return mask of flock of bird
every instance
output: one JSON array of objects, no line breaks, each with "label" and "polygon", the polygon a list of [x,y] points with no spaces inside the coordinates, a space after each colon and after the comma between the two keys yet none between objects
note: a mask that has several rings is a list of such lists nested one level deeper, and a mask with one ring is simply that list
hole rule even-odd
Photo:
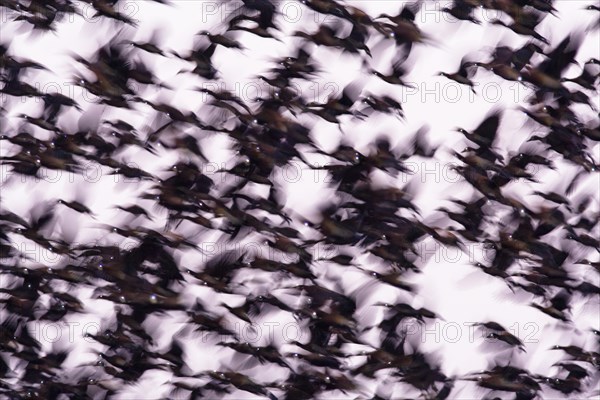
[{"label": "flock of bird", "polygon": [[[218,398],[245,392],[269,399],[354,398],[398,398],[459,399],[461,387],[471,382],[481,387],[480,398],[581,398],[600,394],[600,325],[577,328],[571,312],[573,303],[598,305],[600,262],[598,195],[581,183],[598,180],[600,120],[583,118],[582,109],[596,111],[600,60],[576,61],[585,31],[570,32],[554,46],[535,29],[544,18],[560,18],[551,0],[457,0],[439,11],[467,24],[501,25],[526,41],[522,47],[496,46],[485,60],[464,56],[457,71],[439,74],[478,93],[472,77],[482,69],[530,89],[520,152],[509,154],[500,146],[500,126],[507,112],[498,106],[467,128],[448,133],[464,138],[465,148],[451,150],[454,171],[462,176],[474,193],[470,200],[453,199],[436,210],[437,222],[425,217],[414,200],[419,183],[383,185],[374,178],[377,173],[393,178],[411,173],[409,160],[435,160],[442,150],[431,143],[426,125],[412,136],[412,143],[401,151],[388,137],[379,137],[367,150],[359,151],[343,137],[354,123],[385,114],[404,121],[404,105],[392,96],[365,92],[362,78],[354,81],[325,101],[311,100],[291,88],[294,83],[314,81],[324,69],[310,54],[324,46],[361,60],[365,72],[395,88],[410,87],[411,54],[416,46],[432,46],[432,39],[420,29],[417,19],[422,3],[402,4],[398,14],[373,16],[348,1],[301,0],[304,9],[329,17],[316,31],[291,33],[299,45],[258,78],[270,87],[268,95],[251,102],[228,90],[195,89],[206,100],[198,112],[182,110],[166,102],[148,99],[139,87],[168,92],[174,86],[163,82],[136,55],[177,59],[188,66],[179,73],[209,82],[221,79],[215,57],[223,51],[243,51],[243,35],[254,35],[268,44],[284,38],[278,5],[268,0],[244,0],[218,33],[201,30],[195,47],[186,53],[163,48],[157,43],[126,40],[120,31],[90,57],[72,56],[79,72],[73,80],[109,109],[126,109],[129,115],[144,112],[154,126],[145,132],[128,121],[107,118],[90,125],[84,107],[68,95],[41,92],[26,78],[31,70],[47,71],[43,61],[15,55],[5,37],[0,49],[2,107],[1,164],[11,168],[0,196],[3,201],[21,178],[34,179],[49,170],[82,175],[89,162],[144,189],[132,203],[114,206],[121,223],[102,221],[81,196],[36,202],[27,216],[2,207],[0,214],[1,289],[0,392],[5,399],[118,398],[145,375],[157,371],[171,374],[162,384],[169,398]],[[462,251],[475,242],[494,254],[489,259],[471,264],[472,270],[503,282],[514,296],[552,319],[558,328],[585,338],[586,346],[561,342],[540,351],[563,356],[546,374],[533,373],[512,360],[529,348],[510,328],[490,319],[473,324],[498,354],[509,354],[507,361],[496,358],[487,369],[459,377],[445,372],[439,357],[424,350],[407,335],[407,321],[425,325],[445,316],[416,303],[420,287],[410,281],[427,264],[418,245],[428,240]],[[39,34],[52,34],[64,14],[78,14],[82,2],[91,5],[100,17],[118,26],[136,26],[136,22],[118,10],[119,0],[1,0],[0,6]],[[111,307],[111,316],[85,338],[96,344],[95,361],[68,367],[69,347],[47,347],[29,331],[33,323],[62,321],[92,312],[100,300]],[[333,194],[312,220],[287,207],[285,189],[271,177],[294,161],[313,171],[326,171]],[[233,327],[283,315],[305,331],[300,340],[251,342]],[[513,195],[509,188],[537,183],[540,175],[531,171],[560,170],[566,165],[577,172],[554,191],[534,190],[524,198]],[[200,167],[213,159],[204,142],[215,136],[227,138],[234,158],[210,177]],[[272,258],[237,249],[208,254],[198,235],[216,237],[218,243],[238,243],[249,238],[272,250]],[[338,126],[343,138],[334,150],[326,151],[314,139],[313,129],[302,117]],[[94,224],[102,236],[92,243],[78,243],[72,230],[56,228],[60,215]],[[145,161],[129,164],[124,153],[156,158],[175,153],[179,161],[166,171],[152,172]],[[202,357],[208,345],[199,336],[215,342],[222,368],[196,371],[190,360]],[[24,240],[60,256],[61,263],[51,266],[19,250],[13,243]],[[14,115],[10,107],[20,97],[36,98],[44,105],[40,112]],[[181,321],[165,348],[158,345],[161,317]],[[396,55],[387,71],[372,67],[372,61],[391,46]],[[484,23],[475,16],[480,8],[497,11],[503,18]],[[350,271],[360,273],[360,286],[350,289],[339,282]],[[397,293],[397,301],[374,301],[374,293],[384,287]],[[68,114],[80,115],[80,129],[70,129],[60,121]],[[363,310],[382,310],[381,319],[365,323]],[[315,248],[336,249],[326,257],[315,253]],[[597,5],[588,5],[587,12],[599,14]],[[329,160],[325,165],[314,163],[315,156]],[[565,72],[580,68],[579,76]],[[365,381],[386,382],[368,386]]]}]

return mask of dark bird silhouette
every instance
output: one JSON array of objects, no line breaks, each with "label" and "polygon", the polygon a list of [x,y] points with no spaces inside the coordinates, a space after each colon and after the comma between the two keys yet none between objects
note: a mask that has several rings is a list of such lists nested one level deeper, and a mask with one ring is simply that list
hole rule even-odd
[{"label": "dark bird silhouette", "polygon": [[338,118],[343,115],[351,115],[352,113],[350,109],[358,99],[363,86],[364,85],[357,81],[349,84],[344,88],[340,96],[332,97],[325,103],[310,102],[306,106],[305,110],[322,118],[329,122],[337,123],[340,124]]},{"label": "dark bird silhouette", "polygon": [[493,147],[496,137],[502,113],[497,110],[491,112],[480,124],[474,131],[468,132],[462,128],[458,128],[458,131],[462,133],[468,139],[482,148],[486,148]]},{"label": "dark bird silhouette", "polygon": [[373,112],[377,112],[387,114],[396,114],[400,118],[404,117],[404,112],[401,104],[396,100],[390,97],[385,95],[380,97],[372,95],[368,95],[362,99],[362,103],[366,104],[367,107],[357,112],[356,116],[360,119],[370,116]]},{"label": "dark bird silhouette", "polygon": [[396,60],[392,65],[391,72],[389,75],[385,75],[373,69],[371,69],[368,71],[381,79],[387,83],[394,85],[399,85],[414,88],[414,85],[407,83],[403,81],[402,77],[406,75],[407,73],[406,69],[402,67],[402,64],[400,60]]},{"label": "dark bird silhouette", "polygon": [[544,306],[534,303],[530,305],[551,317],[564,322],[571,322],[566,312],[570,309],[569,301],[571,296],[566,292],[560,292],[550,299],[550,306]]},{"label": "dark bird silhouette", "polygon": [[446,7],[442,8],[442,12],[446,13],[459,20],[468,21],[477,24],[481,24],[481,22],[475,18],[472,14],[476,6],[472,4],[473,2],[462,0],[454,0],[451,8]]},{"label": "dark bird silhouette", "polygon": [[558,44],[551,52],[547,53],[548,58],[535,67],[531,66],[526,67],[526,69],[523,73],[523,80],[531,83],[545,91],[565,91],[561,81],[563,71],[574,61],[579,49],[582,39],[581,33],[575,33],[569,35]]},{"label": "dark bird silhouette", "polygon": [[438,75],[443,76],[447,78],[457,82],[457,83],[469,86],[474,94],[476,94],[474,87],[474,83],[470,79],[473,73],[473,67],[476,66],[476,63],[472,61],[467,61],[464,57],[460,62],[459,68],[457,72],[453,73],[439,72]]},{"label": "dark bird silhouette", "polygon": [[77,201],[67,201],[60,199],[57,202],[57,203],[65,206],[79,213],[93,215],[92,211],[86,206],[83,204]]},{"label": "dark bird silhouette", "polygon": [[202,31],[196,35],[206,36],[213,45],[219,45],[228,48],[238,49],[242,50],[243,48],[240,43],[224,35],[217,34],[213,34],[207,31]]},{"label": "dark bird silhouette", "polygon": [[538,33],[535,29],[546,15],[538,12],[525,12],[520,7],[517,11],[511,14],[512,22],[508,24],[501,20],[495,19],[490,22],[493,24],[500,25],[505,27],[520,35],[530,36],[539,41],[545,44],[549,44],[548,40]]},{"label": "dark bird silhouette", "polygon": [[213,79],[217,76],[217,72],[212,63],[212,56],[213,56],[217,46],[212,44],[207,47],[199,47],[192,51],[186,56],[179,55],[177,52],[172,52],[177,58],[194,63],[196,67],[191,71],[179,71],[182,72],[190,72],[198,75],[206,79]]}]

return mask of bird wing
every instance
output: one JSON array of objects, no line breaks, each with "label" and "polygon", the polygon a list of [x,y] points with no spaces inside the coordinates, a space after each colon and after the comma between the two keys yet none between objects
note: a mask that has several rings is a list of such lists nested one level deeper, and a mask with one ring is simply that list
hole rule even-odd
[{"label": "bird wing", "polygon": [[495,141],[497,132],[499,126],[501,113],[500,111],[495,111],[489,116],[475,129],[474,133],[479,136],[484,137],[488,139],[493,143]]}]

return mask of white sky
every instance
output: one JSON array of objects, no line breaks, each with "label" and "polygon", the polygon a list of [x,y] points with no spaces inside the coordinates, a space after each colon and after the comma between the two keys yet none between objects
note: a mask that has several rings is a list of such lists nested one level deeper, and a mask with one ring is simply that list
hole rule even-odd
[{"label": "white sky", "polygon": [[[402,101],[406,116],[405,120],[374,116],[362,122],[343,119],[342,130],[357,150],[367,152],[374,137],[386,134],[394,145],[403,146],[421,126],[428,124],[431,143],[442,146],[437,155],[438,163],[414,161],[415,179],[420,181],[415,199],[425,219],[440,217],[432,211],[449,203],[444,199],[455,198],[469,199],[473,190],[464,182],[456,183],[447,167],[454,161],[449,149],[461,150],[466,142],[454,127],[475,128],[491,108],[505,108],[497,147],[513,153],[536,127],[524,124],[526,116],[516,109],[531,92],[519,83],[507,83],[483,69],[475,75],[478,95],[473,96],[467,88],[435,75],[438,71],[455,72],[464,54],[483,61],[499,41],[514,48],[527,40],[501,27],[453,21],[438,10],[450,2],[428,2],[416,21],[431,40],[430,45],[415,45],[408,64],[413,64],[406,79],[417,86],[417,91],[395,88],[373,77],[363,77],[366,93],[389,94]],[[466,254],[453,262],[454,250],[442,249],[425,267],[422,274],[410,278],[420,287],[412,306],[432,309],[445,319],[431,324],[422,349],[440,354],[445,374],[454,376],[487,368],[491,356],[482,350],[481,339],[469,340],[468,322],[494,320],[510,328],[522,339],[529,337],[526,354],[515,354],[513,364],[547,376],[557,372],[551,367],[563,354],[545,351],[555,343],[591,346],[589,328],[600,329],[597,298],[583,302],[575,296],[572,314],[576,326],[563,326],[529,306],[530,296],[512,297],[505,284],[472,268]],[[141,129],[153,123],[153,111],[144,105],[133,111],[104,108],[90,102],[92,96],[71,85],[75,73],[84,74],[84,68],[73,61],[73,54],[88,57],[122,28],[123,38],[146,42],[155,33],[160,48],[185,53],[195,44],[193,35],[205,29],[222,34],[220,24],[232,9],[214,8],[219,2],[188,0],[171,0],[173,8],[147,1],[125,2],[118,10],[140,21],[137,29],[89,18],[93,11],[85,9],[87,18],[64,19],[55,34],[33,35],[26,26],[11,21],[10,15],[3,15],[0,43],[10,43],[10,53],[43,63],[51,72],[27,72],[26,81],[44,91],[61,91],[76,98],[88,116],[85,120],[121,118]],[[141,203],[135,197],[152,186],[107,174],[88,169],[88,179],[50,171],[45,182],[10,177],[6,166],[2,166],[2,207],[25,217],[32,206],[59,198],[83,200],[97,215],[95,220],[64,209],[59,216],[59,231],[73,235],[79,243],[87,243],[105,234],[96,227],[101,224],[122,225],[123,215],[112,206],[137,203],[152,210],[150,201]],[[257,87],[267,88],[254,77],[265,72],[271,59],[293,54],[300,41],[280,33],[283,44],[242,33],[238,38],[247,50],[218,49],[214,59],[225,87],[242,97],[252,96]],[[190,67],[183,61],[135,52],[172,91],[144,89],[143,96],[197,112],[204,99],[192,88],[208,84],[189,74],[176,75],[179,70]],[[319,206],[333,194],[322,175],[303,169],[299,180],[288,178],[298,171],[290,170],[287,181],[281,174],[273,179],[286,187],[286,210],[299,217],[316,220]],[[322,101],[362,74],[359,59],[320,47],[312,53],[324,72],[302,90]],[[592,1],[556,1],[557,17],[547,16],[537,30],[551,42],[551,49],[573,30],[584,30],[598,16],[582,8]],[[534,190],[562,190],[577,169],[556,159],[559,171],[538,173],[539,184],[524,182],[508,185],[507,191],[537,210],[542,204],[541,199],[527,195]],[[284,16],[279,25],[287,35],[300,29],[311,33],[325,17],[316,17],[297,1],[284,1],[279,4]],[[187,361],[195,371],[220,367],[218,361],[227,361],[231,351],[187,341]],[[161,150],[157,157],[131,149],[121,156],[158,175],[177,160],[177,155]],[[312,117],[299,117],[311,125],[315,139],[326,151],[335,148],[342,135],[337,126]],[[207,169],[231,164],[232,153],[226,138],[208,135],[201,140],[212,163]],[[20,123],[17,115],[24,112],[36,115],[43,106],[33,100],[23,101],[4,96],[1,105],[9,111],[6,129],[12,132]],[[112,313],[109,302],[89,299],[86,303],[87,314],[72,317],[73,322],[98,324]],[[591,57],[600,58],[600,30],[588,31],[576,59],[581,65]],[[351,1],[374,17],[381,13],[396,14],[404,1]],[[321,264],[326,275],[350,290],[357,286],[364,275]],[[168,347],[171,335],[180,328],[181,318],[172,317],[173,323],[155,322],[161,333],[157,351]],[[103,349],[99,344],[78,343],[69,360],[73,364],[96,359],[88,348]],[[142,384],[121,398],[161,398],[166,385],[149,392]],[[371,294],[366,304],[395,300],[399,292],[382,286]],[[600,194],[600,179],[596,173],[580,183],[579,193]],[[394,51],[392,46],[371,63],[371,67],[387,73]],[[78,129],[79,112],[71,110],[61,118],[59,125],[66,129]],[[214,297],[206,288],[188,287],[183,291],[187,300],[199,295],[211,302]],[[266,320],[280,323],[274,336],[283,343],[281,329],[292,317],[266,315]],[[359,316],[373,322],[382,311],[369,306],[359,309]],[[470,384],[456,394],[465,399],[480,397],[482,392]],[[203,262],[199,254],[186,254],[181,262],[196,269]],[[594,121],[598,112],[584,106],[575,107],[585,121]],[[598,285],[598,275],[583,267],[577,274]],[[379,262],[373,256],[363,256],[358,259],[374,269]],[[234,306],[244,301],[242,296],[218,296]],[[247,375],[270,380],[272,376],[258,368]],[[12,154],[14,150],[7,142],[0,142],[0,155]],[[571,77],[579,75],[580,67],[572,65],[564,75]],[[237,391],[227,398],[254,398],[250,393]],[[165,373],[143,376],[160,383],[165,380]],[[588,213],[599,211],[597,195]],[[490,12],[477,17],[489,21],[497,16]],[[17,244],[35,253],[30,241]],[[599,162],[600,145],[590,149]],[[600,107],[598,94],[590,95],[596,107]],[[261,285],[269,291],[268,274]],[[309,159],[323,162],[327,159],[308,155]],[[456,326],[461,337],[453,344]],[[381,179],[393,183],[393,179],[383,173]],[[481,250],[474,248],[474,257],[480,259]],[[201,237],[204,244],[217,238]],[[558,392],[547,391],[547,396],[560,396]],[[80,296],[91,296],[91,290],[81,292]],[[411,340],[421,340],[418,333]]]}]

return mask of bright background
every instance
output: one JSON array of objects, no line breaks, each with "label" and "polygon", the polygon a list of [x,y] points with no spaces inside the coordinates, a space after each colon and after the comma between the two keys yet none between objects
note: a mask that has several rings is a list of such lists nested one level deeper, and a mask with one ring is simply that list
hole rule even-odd
[{"label": "bright background", "polygon": [[[381,173],[381,181],[402,185],[409,180],[424,219],[441,226],[436,208],[449,205],[446,198],[470,199],[473,189],[447,168],[455,162],[450,149],[461,151],[466,141],[454,128],[474,129],[491,109],[505,109],[497,145],[505,156],[516,153],[531,132],[543,129],[527,121],[517,105],[524,105],[530,91],[520,83],[506,82],[482,69],[475,76],[478,95],[435,74],[440,71],[454,72],[465,55],[484,62],[499,41],[514,48],[525,43],[526,39],[498,26],[460,22],[438,11],[450,2],[427,1],[415,21],[431,39],[429,45],[416,45],[406,65],[411,65],[406,80],[415,84],[416,90],[394,87],[364,74],[360,59],[319,47],[312,54],[324,71],[302,91],[320,101],[342,90],[346,84],[359,78],[365,85],[363,93],[390,94],[402,102],[406,116],[404,120],[374,116],[365,121],[342,119],[345,138],[360,151],[367,152],[374,138],[385,134],[398,149],[406,148],[412,135],[426,124],[429,128],[427,139],[440,148],[434,161],[414,160],[415,175],[393,178]],[[442,358],[443,371],[452,377],[487,368],[493,357],[477,334],[470,339],[468,323],[489,320],[498,321],[526,342],[527,353],[514,354],[511,363],[548,376],[557,371],[551,365],[563,357],[563,353],[545,351],[554,344],[592,346],[589,328],[600,329],[598,298],[585,301],[574,296],[572,313],[574,326],[559,323],[527,305],[532,299],[527,295],[513,296],[503,282],[483,274],[468,264],[483,257],[482,249],[473,245],[471,256],[437,246],[430,240],[424,250],[437,252],[424,262],[423,274],[409,278],[420,287],[412,306],[430,308],[445,319],[416,329],[411,340]],[[155,124],[153,110],[143,105],[132,111],[109,108],[93,103],[93,96],[72,85],[75,74],[85,74],[85,69],[73,61],[73,54],[90,57],[117,32],[125,39],[148,42],[154,35],[160,48],[185,53],[199,40],[193,36],[202,30],[223,33],[222,23],[238,4],[191,0],[171,0],[172,8],[151,1],[124,2],[118,10],[139,21],[137,29],[90,17],[93,10],[84,7],[86,18],[75,17],[61,21],[55,34],[31,34],[27,26],[12,21],[10,14],[3,14],[0,42],[9,43],[11,54],[41,62],[50,72],[28,71],[25,80],[46,92],[58,91],[75,98],[84,110],[84,118],[75,110],[69,110],[58,122],[65,131],[92,127],[104,119],[124,119],[143,132]],[[50,171],[42,182],[13,176],[2,166],[2,208],[26,217],[31,208],[58,198],[81,200],[97,214],[94,220],[64,208],[57,223],[58,229],[78,243],[88,243],[96,239],[117,240],[98,228],[100,224],[124,225],[123,214],[112,207],[139,202],[136,197],[152,185],[109,175],[90,166],[84,177]],[[326,19],[294,1],[279,2],[282,44],[243,33],[236,37],[247,49],[242,51],[219,48],[213,60],[222,77],[218,83],[246,100],[266,95],[266,85],[254,77],[265,74],[271,60],[293,54],[301,41],[287,36],[297,30],[311,32]],[[177,74],[187,63],[134,50],[133,54],[149,66],[160,79],[175,90],[141,89],[141,96],[197,112],[206,98],[191,89],[200,86],[215,89],[214,84],[188,74]],[[557,17],[548,16],[537,29],[554,46],[572,31],[587,32],[577,57],[580,66],[591,57],[600,58],[599,30],[585,31],[597,16],[583,9],[590,1],[556,1]],[[319,206],[334,194],[325,181],[325,174],[304,169],[298,164],[273,178],[285,188],[286,209],[299,220],[317,218]],[[578,169],[559,160],[555,153],[557,171],[541,171],[536,175],[539,185],[522,181],[508,185],[506,191],[536,210],[543,204],[540,198],[528,195],[535,190],[563,191]],[[200,346],[191,339],[186,360],[195,371],[221,368],[219,361],[236,369],[229,350],[210,345],[212,339]],[[212,164],[204,166],[213,180],[229,179],[211,172],[233,162],[228,138],[207,133],[200,141]],[[132,161],[148,171],[161,176],[180,156],[163,150],[155,156],[132,149],[124,152],[121,159]],[[42,102],[4,97],[1,105],[9,112],[3,128],[12,133],[21,123],[17,115],[24,112],[34,116],[42,110]],[[343,135],[336,125],[308,116],[300,116],[300,120],[311,125],[315,141],[326,151],[334,149]],[[66,363],[74,365],[97,359],[91,348],[102,350],[102,345],[78,340],[42,341],[49,351],[54,346],[69,346],[74,349]],[[85,315],[68,315],[71,321],[105,327],[113,311],[110,302],[89,299]],[[145,383],[163,384],[169,376],[154,371],[120,398],[163,398],[167,385],[147,390]],[[156,324],[159,351],[168,348],[171,336],[181,328],[181,318],[169,316],[160,321],[153,315],[146,324]],[[326,279],[351,291],[364,281],[364,274],[326,266]],[[383,13],[396,15],[404,1],[349,1],[373,16]],[[588,213],[599,211],[600,177],[590,174],[572,197],[597,194]],[[387,74],[395,48],[376,45],[378,38],[368,44],[378,50],[370,66]],[[370,303],[400,299],[395,290],[380,286],[368,293]],[[56,259],[13,235],[17,246],[42,257],[39,261],[50,265]],[[483,392],[470,383],[453,393],[461,399],[480,398]],[[356,313],[369,324],[381,318],[381,310],[366,305]],[[599,278],[590,268],[578,266],[575,274],[599,286]],[[584,121],[594,121],[599,114],[586,106],[575,106]],[[204,258],[199,253],[183,255],[182,263],[198,267]],[[186,287],[184,292],[193,303],[193,296],[212,296],[204,288]],[[268,381],[274,377],[260,368],[247,375]],[[371,256],[358,255],[363,266],[374,267],[379,261]],[[8,142],[0,142],[0,155],[12,154],[13,148]],[[572,64],[564,76],[577,77],[581,68]],[[266,319],[284,324],[295,322],[273,314]],[[216,242],[219,235],[197,237],[202,244]],[[487,22],[499,16],[481,11],[477,17]],[[229,398],[252,398],[251,393],[235,391]],[[54,334],[41,325],[35,327],[41,336]],[[312,161],[324,163],[328,159],[315,155],[306,155]],[[229,296],[233,306],[244,301],[242,296]],[[270,290],[267,278],[255,290]],[[596,145],[591,152],[600,161],[600,145]],[[382,393],[391,393],[394,387],[381,385]],[[276,341],[283,342],[281,330],[275,329]],[[580,254],[585,257],[598,261],[598,254]],[[597,109],[600,105],[598,94],[591,96]],[[559,392],[547,391],[546,395],[559,399]],[[91,290],[81,290],[80,297],[91,296]],[[495,351],[505,361],[511,354]],[[245,238],[246,243],[258,240],[254,236]],[[548,235],[555,244],[562,239]],[[48,133],[36,130],[38,138]],[[151,209],[151,203],[144,201],[143,206]]]}]

